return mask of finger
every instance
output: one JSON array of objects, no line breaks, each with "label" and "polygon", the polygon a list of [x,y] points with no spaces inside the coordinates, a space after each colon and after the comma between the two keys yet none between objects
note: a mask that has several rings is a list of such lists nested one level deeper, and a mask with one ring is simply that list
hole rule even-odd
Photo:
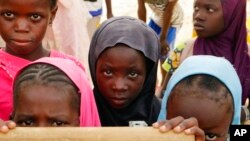
[{"label": "finger", "polygon": [[162,132],[166,132],[174,128],[180,124],[184,119],[183,117],[179,116],[177,117],[176,117],[166,121],[163,126],[160,127],[160,131]]},{"label": "finger", "polygon": [[191,117],[191,118],[186,119],[181,122],[178,126],[174,128],[174,131],[178,133],[184,131],[186,129],[196,126],[198,126],[198,122],[196,118]]},{"label": "finger", "polygon": [[13,129],[16,128],[16,123],[13,121],[8,121],[6,124],[9,129]]},{"label": "finger", "polygon": [[0,133],[6,133],[10,130],[9,129],[6,125],[2,125],[0,128]]},{"label": "finger", "polygon": [[166,121],[167,120],[160,120],[162,121],[158,121],[152,124],[152,125],[154,128],[158,128],[164,125]]},{"label": "finger", "polygon": [[204,131],[197,126],[193,127],[190,128],[185,130],[184,132],[188,135],[195,135],[195,140],[198,141],[204,141],[205,139],[205,135]]}]

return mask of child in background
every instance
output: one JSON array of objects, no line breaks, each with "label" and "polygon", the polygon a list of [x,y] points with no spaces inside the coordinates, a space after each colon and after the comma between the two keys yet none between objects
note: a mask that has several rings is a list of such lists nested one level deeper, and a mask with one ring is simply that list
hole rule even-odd
[{"label": "child in background", "polygon": [[160,50],[160,45],[157,36],[153,30],[140,20],[130,17],[115,17],[109,19],[103,23],[94,35],[91,43],[89,55],[89,61],[91,74],[94,86],[94,93],[97,105],[102,126],[128,126],[130,121],[142,121],[150,125],[156,121],[160,108],[160,102],[155,96],[155,88],[158,58]]},{"label": "child in background", "polygon": [[[230,123],[235,125],[240,124],[242,90],[239,78],[235,70],[229,61],[223,58],[211,56],[200,55],[196,56],[193,56],[186,59],[173,74],[169,81],[167,88],[162,101],[161,111],[158,120],[172,119],[179,116],[184,117],[182,118],[178,117],[175,121],[172,120],[172,124],[166,121],[160,121],[153,126],[161,129],[161,131],[165,132],[173,128],[178,130],[179,132],[185,130],[185,125],[193,124],[188,122],[184,123],[180,121],[192,117],[197,118],[199,126],[205,133],[206,140],[222,141],[226,140],[229,130]],[[195,130],[191,129],[193,133]]]},{"label": "child in background", "polygon": [[[160,64],[162,65],[163,63],[166,59],[168,55],[168,51],[174,49],[174,46],[176,38],[177,30],[181,28],[183,21],[183,11],[181,7],[178,3],[178,0],[138,0],[138,17],[145,22],[146,22],[146,17],[147,11],[145,5],[146,2],[152,10],[152,16],[150,17],[149,26],[159,35],[161,46]],[[164,78],[166,74],[166,73],[161,67],[161,72],[162,76],[160,77]]]},{"label": "child in background", "polygon": [[[103,2],[104,0],[83,0],[83,4],[89,11],[90,16],[91,14],[91,18],[88,20],[87,25],[88,33],[90,38],[92,38],[93,35],[100,23],[102,14],[103,14]],[[107,13],[107,19],[113,17],[112,8],[111,0],[105,0],[106,3]]]},{"label": "child in background", "polygon": [[[246,37],[247,37],[246,20],[246,0],[212,0],[195,0],[194,5],[193,21],[194,27],[198,37],[193,41],[188,42],[184,47],[178,48],[178,47],[173,51],[168,59],[164,62],[163,67],[168,73],[170,76],[173,72],[183,60],[189,56],[194,55],[212,55],[220,57],[224,57],[230,61],[234,66],[241,81],[242,86],[243,90],[242,101],[242,106],[248,97],[250,97],[250,75],[248,74],[250,66],[250,61],[249,57],[247,53],[248,49]],[[165,76],[165,87],[168,80],[167,80]],[[208,8],[207,5],[211,5]],[[245,115],[244,118],[245,121]]]},{"label": "child in background", "polygon": [[55,50],[74,56],[80,60],[84,65],[88,65],[88,63],[87,59],[90,41],[90,39],[88,35],[87,24],[88,19],[90,19],[90,16],[86,7],[82,7],[85,5],[82,5],[82,0],[58,0],[58,8],[55,19],[54,18],[53,24],[49,24],[47,31],[43,40],[43,44],[45,48]]},{"label": "child in background", "polygon": [[66,58],[70,59],[75,60],[74,58],[65,55],[58,52],[46,50],[42,45],[43,38],[48,26],[52,23],[56,13],[57,9],[57,0],[28,0],[24,1],[16,0],[0,0],[0,10],[1,14],[0,19],[0,34],[6,43],[5,47],[0,48],[0,78],[1,82],[0,89],[0,119],[4,120],[8,120],[12,111],[12,88],[13,78],[18,70],[24,66],[32,61],[36,60],[43,57],[55,57]]},{"label": "child in background", "polygon": [[[12,119],[18,126],[27,127],[33,126],[31,127],[68,126],[100,126],[100,122],[92,90],[88,82],[86,74],[78,64],[71,60],[59,58],[54,58],[44,57],[26,66],[19,71],[15,77],[13,86],[14,100],[14,107],[12,115]],[[8,132],[8,129],[12,129],[15,128],[15,124],[9,121],[0,123],[0,132]]]}]

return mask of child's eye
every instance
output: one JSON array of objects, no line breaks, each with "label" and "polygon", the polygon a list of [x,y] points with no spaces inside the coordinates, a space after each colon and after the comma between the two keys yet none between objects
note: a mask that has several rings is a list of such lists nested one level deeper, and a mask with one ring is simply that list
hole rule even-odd
[{"label": "child's eye", "polygon": [[14,18],[14,14],[10,12],[6,12],[2,14],[5,15],[3,16],[7,18],[10,19]]},{"label": "child's eye", "polygon": [[31,14],[31,18],[33,21],[37,21],[41,19],[41,16],[37,14],[33,14],[32,16]]},{"label": "child's eye", "polygon": [[208,132],[205,136],[205,139],[211,141],[218,139],[217,138],[217,136],[213,134],[209,133]]},{"label": "child's eye", "polygon": [[130,77],[134,78],[138,76],[138,73],[134,72],[130,72],[132,73],[129,73],[129,77]]},{"label": "child's eye", "polygon": [[31,120],[22,120],[24,121],[20,121],[16,123],[20,126],[25,126],[23,127],[28,126],[33,126],[34,124],[35,123]]},{"label": "child's eye", "polygon": [[112,76],[112,72],[110,70],[106,70],[105,72],[104,70],[104,75],[107,76]]},{"label": "child's eye", "polygon": [[53,121],[51,125],[52,126],[64,126],[66,124],[64,122],[60,121]]},{"label": "child's eye", "polygon": [[194,11],[198,11],[199,10],[198,6],[194,6]]},{"label": "child's eye", "polygon": [[211,13],[215,12],[215,10],[211,8],[208,8],[208,11]]}]

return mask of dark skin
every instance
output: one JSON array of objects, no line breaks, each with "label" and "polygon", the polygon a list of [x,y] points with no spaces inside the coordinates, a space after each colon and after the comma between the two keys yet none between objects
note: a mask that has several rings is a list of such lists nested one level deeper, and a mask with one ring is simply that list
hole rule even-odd
[{"label": "dark skin", "polygon": [[[224,20],[222,7],[221,2],[221,0],[195,0],[194,3],[193,21],[194,25],[194,29],[199,37],[204,38],[214,37],[215,36],[222,32],[224,29]],[[171,77],[171,74],[166,72],[165,71],[166,75],[163,77],[163,81],[161,89],[158,95],[162,95],[163,91],[166,87],[170,77]]]},{"label": "dark skin", "polygon": [[[49,56],[49,51],[45,50],[42,46],[42,40],[48,25],[53,23],[54,18],[57,10],[57,6],[51,6],[49,0],[45,1],[37,0],[27,0],[23,1],[17,0],[0,0],[0,14],[1,12],[0,21],[0,33],[2,37],[6,43],[6,48],[2,48],[7,52],[12,55],[32,61],[39,59],[39,58]],[[0,132],[8,132],[8,130],[13,128],[17,125],[13,121],[9,121],[5,122],[0,119]]]},{"label": "dark skin", "polygon": [[[172,129],[176,132],[179,133],[184,131],[186,134],[190,132],[196,136],[196,141],[204,141],[204,139],[207,141],[226,141],[227,135],[232,120],[233,114],[233,101],[231,96],[227,93],[225,93],[229,96],[224,96],[224,92],[222,93],[218,93],[219,90],[214,92],[209,90],[199,88],[195,85],[187,87],[179,84],[174,88],[170,94],[167,104],[167,119],[169,120],[157,122],[156,125],[157,128],[160,128],[160,131],[166,132]],[[211,96],[219,96],[216,98],[211,98]],[[221,89],[225,89],[224,87]]]},{"label": "dark skin", "polygon": [[[163,16],[163,23],[162,30],[160,35],[161,49],[161,53],[163,54],[167,54],[169,50],[169,48],[168,44],[165,39],[166,39],[167,34],[171,23],[171,19],[173,12],[175,6],[178,1],[176,0],[171,0],[173,1],[169,1],[165,8]],[[146,15],[147,13],[145,5],[145,0],[138,0],[138,15],[139,19],[144,20],[142,21],[146,22]]]},{"label": "dark skin", "polygon": [[62,88],[57,86],[51,85],[45,85],[47,86],[37,84],[33,85],[29,85],[29,87],[25,87],[20,90],[18,99],[16,99],[15,104],[13,115],[13,121],[4,121],[0,120],[0,133],[6,133],[10,130],[15,128],[16,126],[21,127],[79,127],[80,123],[79,118],[79,109],[76,109],[75,105],[72,105],[72,100],[75,93],[71,88],[67,88],[61,89]]},{"label": "dark skin", "polygon": [[49,51],[43,48],[42,44],[42,40],[44,36],[47,29],[48,25],[52,23],[55,16],[57,10],[57,6],[52,9],[49,0],[45,1],[37,0],[28,0],[24,1],[16,0],[0,0],[0,10],[1,14],[0,21],[0,33],[3,39],[6,43],[6,47],[3,49],[9,54],[32,61],[36,60],[40,58],[49,56]]},{"label": "dark skin", "polygon": [[[163,15],[163,24],[160,35],[161,50],[161,54],[164,55],[168,54],[169,50],[169,46],[166,40],[167,35],[168,31],[169,28],[171,23],[171,19],[174,9],[175,6],[178,1],[179,0],[170,0],[166,6]],[[146,15],[147,13],[145,5],[145,0],[138,0],[138,15],[139,19],[144,20],[142,21],[146,22]],[[166,75],[166,71],[161,68],[162,79],[163,77],[164,79]],[[160,61],[160,64],[161,66],[164,62],[165,61]]]},{"label": "dark skin", "polygon": [[204,38],[212,37],[215,36],[220,33],[224,30],[224,22],[223,11],[221,3],[221,0],[195,0],[194,3],[193,21],[194,29],[199,37]]},{"label": "dark skin", "polygon": [[[210,140],[214,139],[214,141],[225,141],[226,139],[229,128],[232,118],[232,111],[229,113],[227,112],[228,108],[228,102],[226,106],[221,106],[220,103],[217,103],[213,100],[211,100],[207,98],[201,99],[197,97],[189,97],[185,96],[183,97],[173,98],[168,105],[168,117],[166,118],[170,119],[174,117],[181,116],[185,118],[195,117],[198,120],[199,126],[205,133],[206,140]],[[221,110],[216,110],[216,109],[220,109]],[[199,105],[198,107],[196,106]],[[208,115],[209,112],[209,117]]]},{"label": "dark skin", "polygon": [[107,19],[111,18],[112,17],[113,17],[112,7],[112,3],[111,0],[105,0],[106,4],[107,12]]},{"label": "dark skin", "polygon": [[140,93],[144,84],[146,76],[146,66],[145,57],[138,51],[127,46],[122,44],[119,44],[114,47],[110,48],[106,50],[99,56],[96,67],[96,76],[98,88],[102,93],[102,95],[111,106],[116,109],[119,109],[127,107]]},{"label": "dark skin", "polygon": [[79,118],[79,110],[74,107],[71,103],[73,98],[72,96],[75,92],[69,89],[56,86],[52,85],[47,85],[35,84],[28,87],[22,88],[18,94],[19,96],[18,100],[15,105],[14,110],[13,117],[13,121],[17,123],[17,126],[28,127],[65,127],[65,126],[76,127],[80,125]]}]

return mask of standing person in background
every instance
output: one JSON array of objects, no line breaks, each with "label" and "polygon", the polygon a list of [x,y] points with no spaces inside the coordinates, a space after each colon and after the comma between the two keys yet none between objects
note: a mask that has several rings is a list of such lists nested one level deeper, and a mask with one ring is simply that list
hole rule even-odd
[{"label": "standing person in background", "polygon": [[[83,4],[88,10],[90,15],[91,15],[90,19],[88,19],[87,26],[89,36],[91,39],[93,35],[100,23],[102,14],[103,14],[103,2],[104,0],[83,0]],[[111,0],[105,0],[106,3],[107,13],[107,18],[109,18],[113,17],[112,8]]]},{"label": "standing person in background", "polygon": [[[44,47],[48,48],[49,49],[53,49],[73,56],[80,60],[84,65],[84,66],[88,65],[88,60],[87,53],[89,49],[90,39],[87,33],[88,33],[87,26],[87,20],[90,19],[90,14],[89,16],[88,12],[82,3],[82,0],[58,0],[58,10],[55,18],[53,24],[51,23],[48,27],[47,32],[44,37],[43,42]],[[89,69],[85,70],[89,73]]]},{"label": "standing person in background", "polygon": [[[147,12],[146,10],[145,3],[147,3],[152,10],[152,16],[150,17],[149,26],[159,35],[161,46],[160,64],[162,65],[166,58],[167,58],[169,50],[173,50],[176,37],[177,31],[182,25],[183,21],[183,12],[181,7],[178,3],[177,4],[178,0],[138,0],[138,18],[146,22],[146,17]],[[162,78],[164,78],[166,73],[162,68],[161,70]]]}]

